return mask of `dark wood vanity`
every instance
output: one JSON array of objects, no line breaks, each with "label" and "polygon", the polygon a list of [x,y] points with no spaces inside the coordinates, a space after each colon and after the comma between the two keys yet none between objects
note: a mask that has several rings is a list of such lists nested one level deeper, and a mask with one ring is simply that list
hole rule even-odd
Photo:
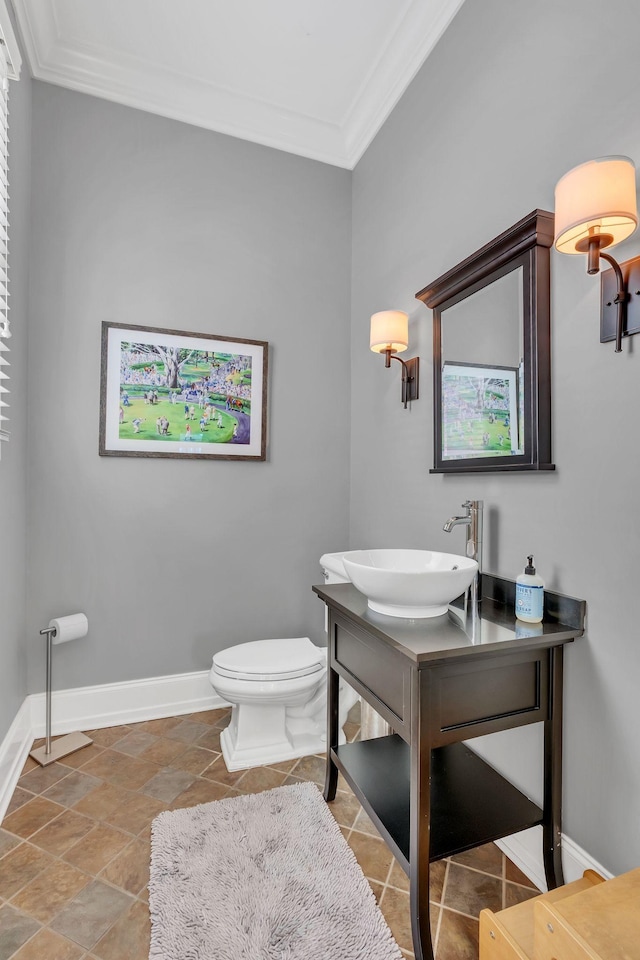
[{"label": "dark wood vanity", "polygon": [[[513,582],[484,574],[481,601],[476,611],[454,604],[445,616],[411,621],[377,614],[368,609],[366,598],[349,583],[314,586],[313,591],[327,604],[329,625],[328,742],[325,800],[335,798],[338,774],[342,773],[409,877],[413,939],[416,960],[433,959],[429,915],[429,863],[539,824],[543,826],[544,864],[549,889],[563,883],[561,856],[562,679],[564,646],[584,632],[585,602],[546,592],[545,623],[537,625],[516,623],[513,612]],[[539,721],[544,724],[544,799],[542,808],[531,801],[462,742],[475,737]],[[392,736],[338,745],[338,687],[340,675],[392,726]]]}]

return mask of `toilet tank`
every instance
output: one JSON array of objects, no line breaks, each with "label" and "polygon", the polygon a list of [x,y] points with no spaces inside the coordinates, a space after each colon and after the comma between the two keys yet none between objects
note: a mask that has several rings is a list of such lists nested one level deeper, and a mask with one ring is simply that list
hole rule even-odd
[{"label": "toilet tank", "polygon": [[[350,582],[350,579],[343,564],[342,559],[347,551],[333,553],[326,553],[321,556],[319,561],[323,572],[325,583],[329,584],[334,583],[343,583]],[[328,633],[328,608],[325,607],[324,615],[325,627],[325,633]]]},{"label": "toilet tank", "polygon": [[323,571],[324,577],[326,583],[336,583],[349,582],[349,578],[344,567],[342,560],[346,551],[334,553],[327,553],[321,556],[320,560],[320,564]]},{"label": "toilet tank", "polygon": [[[388,735],[391,731],[390,726],[364,699],[361,703],[361,739],[371,739]],[[321,556],[320,563],[326,583],[336,583],[351,582],[343,564],[342,559],[347,551],[333,553],[327,553]],[[325,632],[328,632],[328,611],[325,606]]]}]

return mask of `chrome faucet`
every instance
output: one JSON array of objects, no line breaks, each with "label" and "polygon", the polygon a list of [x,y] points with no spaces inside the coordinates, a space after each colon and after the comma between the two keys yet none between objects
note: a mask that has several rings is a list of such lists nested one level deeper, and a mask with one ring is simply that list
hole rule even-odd
[{"label": "chrome faucet", "polygon": [[449,518],[443,525],[443,530],[449,534],[455,525],[464,524],[468,527],[466,546],[466,556],[477,561],[478,565],[478,572],[482,573],[482,550],[483,528],[483,500],[467,500],[462,504],[465,514]]}]

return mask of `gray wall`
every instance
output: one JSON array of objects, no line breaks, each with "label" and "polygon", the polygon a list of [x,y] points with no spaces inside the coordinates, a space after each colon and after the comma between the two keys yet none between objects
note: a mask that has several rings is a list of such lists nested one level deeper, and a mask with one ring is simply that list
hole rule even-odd
[{"label": "gray wall", "polygon": [[[588,600],[588,633],[569,650],[566,675],[565,832],[611,871],[620,872],[640,863],[640,748],[638,740],[638,680],[640,669],[637,610],[640,511],[638,507],[640,362],[638,342],[627,343],[621,356],[599,341],[599,279],[587,276],[583,258],[552,256],[552,333],[554,457],[558,471],[550,474],[443,477],[427,473],[432,464],[431,315],[413,294],[536,207],[553,210],[555,181],[576,163],[607,154],[627,154],[640,163],[640,77],[637,53],[640,8],[636,1],[558,0],[468,0],[357,167],[353,179],[353,248],[351,548],[398,545],[458,551],[464,545],[459,527],[445,535],[441,525],[467,497],[484,499],[488,517],[485,552],[487,570],[515,579],[531,551],[548,587]],[[392,306],[410,312],[411,355],[421,355],[421,399],[406,413],[401,406],[398,370],[388,371],[368,347],[369,314]],[[540,790],[529,759],[540,755],[537,727],[500,736],[489,749],[492,760],[535,794]],[[617,249],[621,259],[640,254],[639,235]]]},{"label": "gray wall", "polygon": [[[552,257],[554,474],[445,478],[427,473],[432,463],[431,319],[413,293],[536,207],[553,209],[553,184],[573,164],[612,152],[640,158],[640,129],[634,121],[640,97],[636,44],[640,13],[635,0],[613,0],[605,7],[593,1],[468,0],[354,172],[352,208],[349,173],[38,83],[34,87],[33,237],[29,347],[29,530],[27,629],[24,641],[25,391],[24,327],[14,321],[13,442],[2,454],[2,534],[11,551],[11,567],[5,561],[0,629],[0,734],[8,726],[25,692],[43,689],[43,656],[37,630],[53,616],[83,608],[90,618],[89,637],[56,650],[56,686],[75,686],[205,669],[216,648],[272,634],[322,633],[322,611],[310,591],[321,552],[345,547],[350,508],[350,546],[396,545],[460,549],[459,531],[444,535],[441,523],[469,496],[486,500],[486,569],[514,578],[531,550],[549,587],[588,599],[588,634],[569,651],[567,669],[565,829],[573,839],[615,873],[640,863],[640,769],[636,714],[640,651],[633,607],[640,536],[637,485],[638,350],[631,342],[620,357],[598,342],[599,285],[578,258]],[[100,324],[103,319],[270,340],[270,455],[266,464],[107,459],[97,456]],[[410,312],[412,345],[423,361],[422,398],[406,413],[401,407],[399,376],[368,351],[368,315],[389,306]],[[12,149],[24,162],[12,169],[13,307],[25,281],[29,95],[26,83],[12,98],[24,113],[24,129],[12,131]],[[484,749],[533,794],[540,789],[529,758],[539,755],[539,735],[534,728],[503,736]],[[640,241],[634,237],[619,249],[620,258],[640,254]],[[349,270],[353,315],[349,366]],[[29,651],[29,684],[25,689],[24,644]]]},{"label": "gray wall", "polygon": [[[323,642],[323,607],[310,588],[321,579],[318,559],[324,551],[344,548],[348,538],[350,243],[350,174],[346,171],[37,82],[34,86],[33,209],[29,383],[30,393],[29,638],[53,616],[84,610],[90,625],[88,638],[55,648],[54,687],[74,687],[208,669],[214,651],[234,643],[272,636],[308,635]],[[103,320],[266,340],[271,344],[268,459],[265,463],[111,458],[98,457],[100,333]],[[29,690],[42,690],[44,665],[40,643],[29,639]]]},{"label": "gray wall", "polygon": [[27,325],[28,262],[30,187],[31,81],[27,69],[23,65],[22,80],[10,85],[9,136],[11,246],[10,250],[11,338],[7,343],[10,348],[10,421],[11,441],[2,444],[0,467],[0,663],[0,742],[8,730],[27,692],[27,659],[25,643],[25,571],[27,488]]}]

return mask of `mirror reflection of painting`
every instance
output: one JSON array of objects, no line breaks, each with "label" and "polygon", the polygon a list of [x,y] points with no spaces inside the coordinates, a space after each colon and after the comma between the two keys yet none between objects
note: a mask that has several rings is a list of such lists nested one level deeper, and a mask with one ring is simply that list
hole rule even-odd
[{"label": "mirror reflection of painting", "polygon": [[442,367],[442,408],[443,428],[442,433],[443,459],[448,460],[513,455],[521,453],[519,380],[517,368],[504,367],[487,367],[476,364],[447,362]]},{"label": "mirror reflection of painting", "polygon": [[208,444],[248,444],[250,438],[251,406],[252,357],[239,354],[212,352],[154,343],[121,342],[120,355],[119,438],[141,441],[195,441]]}]

